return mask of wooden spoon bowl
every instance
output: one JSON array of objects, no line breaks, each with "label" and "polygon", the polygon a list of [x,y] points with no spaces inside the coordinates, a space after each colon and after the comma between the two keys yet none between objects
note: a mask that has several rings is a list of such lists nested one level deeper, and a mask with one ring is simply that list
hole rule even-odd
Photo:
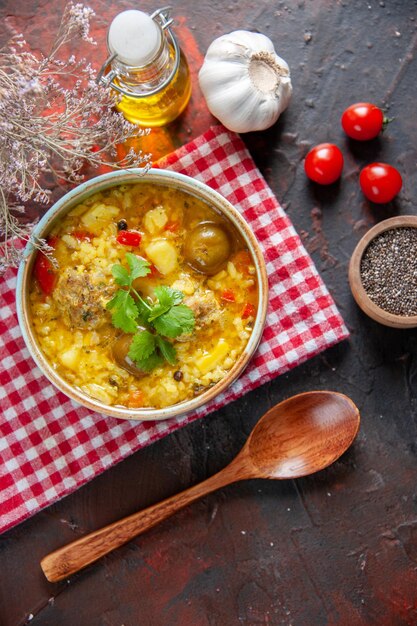
[{"label": "wooden spoon bowl", "polygon": [[308,392],[290,398],[276,405],[263,416],[253,430],[243,450],[249,455],[251,462],[256,469],[256,477],[283,479],[297,478],[311,474],[325,468],[336,460],[351,444],[359,426],[359,412],[350,399],[343,395],[333,392]]},{"label": "wooden spoon bowl", "polygon": [[297,395],[274,406],[258,422],[241,451],[231,463],[218,473],[205,481],[150,507],[85,536],[45,557],[41,562],[41,566],[48,580],[54,582],[64,579],[150,528],[193,501],[219,488],[237,481],[250,478],[290,479],[308,475],[323,469],[339,458],[352,443],[359,429],[360,418],[358,409],[350,399],[339,393],[327,391],[315,391]]}]

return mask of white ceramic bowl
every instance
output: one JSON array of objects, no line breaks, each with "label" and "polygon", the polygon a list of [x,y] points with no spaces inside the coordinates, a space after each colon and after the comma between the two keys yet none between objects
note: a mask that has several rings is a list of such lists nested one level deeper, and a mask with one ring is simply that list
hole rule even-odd
[{"label": "white ceramic bowl", "polygon": [[161,420],[174,417],[191,411],[211,400],[227,388],[243,371],[256,350],[260,340],[265,322],[268,300],[268,283],[266,269],[261,249],[250,227],[238,211],[218,193],[203,183],[181,174],[165,170],[151,169],[145,175],[138,169],[111,172],[92,179],[78,186],[65,195],[50,208],[34,229],[34,236],[42,238],[46,237],[51,229],[68,211],[91,195],[117,185],[135,183],[142,181],[181,190],[206,202],[228,218],[236,228],[246,243],[254,261],[259,291],[259,304],[253,330],[247,345],[237,361],[224,378],[199,396],[162,409],[143,408],[131,409],[118,406],[109,406],[91,397],[69,384],[52,368],[38,345],[30,320],[29,291],[36,252],[31,244],[26,247],[24,260],[19,267],[16,296],[18,317],[23,337],[30,353],[36,363],[48,379],[61,391],[78,403],[97,412],[123,419],[140,420]]}]

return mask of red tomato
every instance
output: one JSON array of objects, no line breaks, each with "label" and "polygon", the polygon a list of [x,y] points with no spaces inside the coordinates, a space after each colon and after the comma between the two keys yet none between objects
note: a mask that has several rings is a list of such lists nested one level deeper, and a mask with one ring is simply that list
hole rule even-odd
[{"label": "red tomato", "polygon": [[381,132],[384,124],[384,115],[381,109],[375,105],[370,103],[356,103],[347,108],[342,115],[341,122],[343,129],[347,135],[351,138],[362,141],[373,139]]},{"label": "red tomato", "polygon": [[[40,287],[44,294],[49,295],[53,292],[56,284],[57,278],[56,272],[50,260],[42,252],[38,252],[34,265],[34,270],[33,268],[34,275]],[[54,248],[58,241],[56,237],[52,237],[47,242],[50,247]]]},{"label": "red tomato", "polygon": [[140,390],[132,390],[129,395],[127,405],[130,408],[139,408],[143,407],[144,399],[144,395],[142,391]]},{"label": "red tomato", "polygon": [[233,256],[232,261],[238,271],[239,272],[245,275],[248,275],[250,266],[252,264],[252,260],[250,255],[248,251],[244,250],[241,250]]},{"label": "red tomato", "polygon": [[373,163],[363,168],[360,174],[359,180],[362,191],[367,199],[375,203],[385,203],[389,202],[398,194],[402,187],[402,178],[398,170],[389,164],[381,163]]},{"label": "red tomato", "polygon": [[141,234],[135,231],[121,230],[117,236],[117,242],[123,245],[135,247],[139,246],[141,241]]},{"label": "red tomato", "polygon": [[84,241],[91,242],[91,241],[94,237],[94,235],[86,231],[78,230],[76,230],[70,233],[74,238],[75,238],[80,241]]},{"label": "red tomato", "polygon": [[165,231],[169,231],[173,233],[176,233],[179,229],[180,225],[178,222],[174,221],[175,222],[169,222],[165,225],[164,229]]},{"label": "red tomato", "polygon": [[150,271],[149,275],[154,278],[162,276],[161,275],[161,274],[154,264],[151,264],[149,268],[150,270]]},{"label": "red tomato", "polygon": [[228,289],[225,289],[221,294],[221,299],[230,302],[235,302],[235,296],[232,290]]},{"label": "red tomato", "polygon": [[316,146],[310,150],[305,159],[304,167],[308,178],[320,184],[327,185],[333,183],[340,177],[343,167],[344,162],[342,153],[336,145],[328,143],[324,143]]},{"label": "red tomato", "polygon": [[249,317],[253,317],[255,314],[256,310],[254,305],[250,303],[246,303],[242,311],[241,315],[242,319],[245,319]]}]

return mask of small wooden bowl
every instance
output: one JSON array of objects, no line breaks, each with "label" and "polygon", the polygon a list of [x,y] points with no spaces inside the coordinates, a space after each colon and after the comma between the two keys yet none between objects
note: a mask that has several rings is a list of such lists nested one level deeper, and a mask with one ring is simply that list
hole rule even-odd
[{"label": "small wooden bowl", "polygon": [[417,228],[417,216],[409,215],[407,216],[400,216],[384,220],[373,227],[364,235],[357,245],[352,255],[349,266],[349,280],[350,286],[354,299],[363,312],[376,321],[382,324],[390,327],[403,329],[417,327],[417,315],[409,316],[396,315],[388,312],[376,305],[370,298],[364,288],[362,283],[360,269],[362,257],[366,249],[371,241],[385,231],[397,228],[406,227],[410,227]]}]

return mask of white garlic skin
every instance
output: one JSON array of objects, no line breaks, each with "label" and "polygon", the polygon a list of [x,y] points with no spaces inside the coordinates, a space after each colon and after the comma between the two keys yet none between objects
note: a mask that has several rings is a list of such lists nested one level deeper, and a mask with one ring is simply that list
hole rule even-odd
[{"label": "white garlic skin", "polygon": [[199,73],[199,83],[209,110],[227,129],[240,133],[263,130],[272,126],[287,107],[291,98],[292,88],[288,64],[276,54],[273,43],[265,35],[242,30],[238,30],[218,38],[212,42],[208,49],[202,66]]}]

